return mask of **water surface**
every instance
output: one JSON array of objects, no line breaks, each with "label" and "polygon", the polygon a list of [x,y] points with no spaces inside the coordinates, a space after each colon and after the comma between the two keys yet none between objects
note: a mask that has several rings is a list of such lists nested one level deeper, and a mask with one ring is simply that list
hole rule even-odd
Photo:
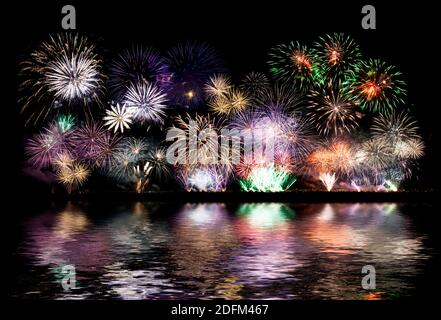
[{"label": "water surface", "polygon": [[[21,232],[14,253],[17,266],[13,280],[14,286],[11,296],[15,298],[44,299],[185,299],[193,298],[210,299],[216,298],[231,299],[399,299],[419,296],[429,281],[427,274],[435,254],[430,233],[418,215],[433,211],[433,207],[390,203],[318,204],[250,203],[238,204],[209,203],[189,204],[134,203],[104,206],[99,203],[70,203],[34,210],[19,225]],[[76,273],[76,288],[66,292],[60,284],[65,274],[61,269],[66,265],[74,265]],[[376,288],[371,290],[362,289],[363,265],[373,265],[376,270]]]}]

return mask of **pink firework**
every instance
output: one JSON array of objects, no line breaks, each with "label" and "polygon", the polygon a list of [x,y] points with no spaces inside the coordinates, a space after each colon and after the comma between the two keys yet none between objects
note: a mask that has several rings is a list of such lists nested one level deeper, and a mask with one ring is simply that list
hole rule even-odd
[{"label": "pink firework", "polygon": [[58,155],[65,152],[69,152],[73,149],[72,130],[66,131],[60,130],[59,126],[55,123],[52,123],[41,132],[35,135],[26,142],[26,152],[29,161],[35,168],[46,168],[53,164],[57,159]]}]

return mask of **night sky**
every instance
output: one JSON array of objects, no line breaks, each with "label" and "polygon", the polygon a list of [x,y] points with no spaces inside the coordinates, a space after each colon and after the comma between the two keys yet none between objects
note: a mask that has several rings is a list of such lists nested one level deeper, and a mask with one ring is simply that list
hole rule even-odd
[{"label": "night sky", "polygon": [[[280,43],[296,40],[309,45],[321,35],[332,32],[344,32],[354,37],[366,57],[383,59],[399,68],[408,84],[408,105],[413,106],[413,113],[418,120],[427,146],[426,157],[421,161],[421,184],[426,187],[436,187],[434,154],[436,110],[439,106],[438,91],[439,81],[435,79],[439,72],[439,54],[434,43],[438,38],[434,17],[437,11],[425,4],[418,7],[403,4],[391,5],[373,2],[344,4],[328,1],[325,5],[310,1],[273,1],[266,3],[227,1],[205,1],[205,5],[180,0],[177,5],[169,1],[127,1],[94,3],[73,1],[65,4],[75,5],[77,13],[77,31],[99,40],[98,44],[103,50],[104,59],[112,57],[122,49],[136,43],[152,46],[162,51],[179,41],[193,39],[208,42],[220,51],[234,79],[249,71],[267,71],[267,54],[270,48]],[[62,4],[34,3],[26,4],[16,2],[10,12],[3,12],[11,19],[6,28],[8,49],[13,51],[15,64],[10,61],[3,61],[10,67],[14,65],[12,78],[17,76],[18,64],[30,51],[50,34],[61,31]],[[14,167],[19,170],[19,160],[22,156],[22,120],[18,115],[18,107],[14,96],[9,105],[3,106],[13,111],[12,131],[15,138],[12,142]],[[366,4],[374,4],[377,12],[377,30],[363,30],[361,26],[361,7]],[[8,83],[11,92],[16,92],[18,81]]]}]

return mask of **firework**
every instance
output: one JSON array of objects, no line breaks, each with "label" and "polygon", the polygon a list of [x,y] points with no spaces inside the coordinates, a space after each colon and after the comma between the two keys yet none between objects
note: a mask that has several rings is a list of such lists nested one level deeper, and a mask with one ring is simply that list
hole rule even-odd
[{"label": "firework", "polygon": [[28,161],[36,168],[47,168],[54,162],[58,155],[66,151],[68,152],[73,149],[72,131],[62,131],[56,122],[41,130],[43,131],[35,135],[26,142],[26,153],[28,157]]},{"label": "firework", "polygon": [[314,177],[321,181],[329,191],[329,186],[333,185],[338,177],[351,177],[357,165],[356,156],[356,151],[350,142],[343,139],[334,139],[323,143],[323,146],[316,149],[308,156],[306,164],[308,167],[306,171],[309,171],[309,175]]},{"label": "firework", "polygon": [[374,118],[371,130],[372,137],[377,140],[382,140],[394,148],[393,152],[396,157],[403,158],[411,158],[415,159],[421,157],[424,153],[424,145],[420,137],[417,132],[418,128],[415,120],[407,115],[405,112],[396,112],[394,111],[386,115],[381,114]]},{"label": "firework", "polygon": [[357,162],[366,167],[376,172],[386,168],[392,164],[394,160],[394,147],[382,139],[370,139],[362,143],[361,148],[356,154],[355,158]]},{"label": "firework", "polygon": [[267,91],[260,97],[256,101],[257,108],[238,114],[229,125],[238,130],[244,135],[252,139],[255,146],[262,150],[271,149],[276,152],[283,152],[288,149],[296,159],[300,159],[304,157],[312,146],[313,134],[311,127],[300,114],[297,110],[302,100],[300,96],[285,86],[277,86]]},{"label": "firework", "polygon": [[404,103],[403,99],[406,94],[405,83],[401,78],[401,74],[395,67],[377,59],[371,59],[367,61],[359,63],[356,69],[351,72],[351,77],[348,83],[350,87],[350,95],[353,100],[359,102],[362,109],[373,112],[387,113],[394,109],[399,104]]},{"label": "firework", "polygon": [[224,75],[215,75],[211,77],[210,76],[208,83],[204,86],[204,90],[206,94],[206,96],[210,99],[226,96],[232,86],[231,84],[231,80],[228,76]]},{"label": "firework", "polygon": [[242,80],[240,85],[240,89],[244,90],[249,96],[257,98],[262,95],[266,93],[270,88],[270,83],[268,77],[264,73],[256,72],[251,72],[246,74]]},{"label": "firework", "polygon": [[149,177],[153,178],[157,182],[161,182],[171,176],[171,167],[166,158],[166,150],[163,148],[158,146],[144,138],[127,137],[123,139],[119,146],[120,147],[115,156],[116,163],[109,173],[110,176],[113,177],[122,183],[131,185],[134,181],[136,184],[139,180],[135,174],[134,176],[134,168],[138,168],[137,172],[141,173],[141,169],[148,161]]},{"label": "firework", "polygon": [[[260,154],[265,154],[267,159],[273,162],[276,155],[288,152],[290,157],[299,161],[307,155],[314,144],[314,134],[311,127],[305,119],[295,110],[298,105],[300,100],[298,96],[284,87],[276,87],[275,89],[265,93],[257,102],[258,108],[250,108],[237,114],[230,122],[228,127],[239,132],[244,141],[243,146],[245,157],[257,156]],[[246,154],[252,152],[254,153],[249,155]]]},{"label": "firework", "polygon": [[398,158],[403,159],[416,159],[421,158],[424,154],[424,150],[425,148],[424,143],[421,139],[417,138],[411,138],[404,141],[402,140],[398,142],[395,144],[394,153]]},{"label": "firework", "polygon": [[178,168],[178,179],[187,191],[212,192],[216,192],[225,191],[227,185],[229,181],[230,175],[230,171],[227,166],[217,165],[207,165],[209,166],[201,165],[197,165],[195,166],[182,166]]},{"label": "firework", "polygon": [[162,124],[165,116],[167,97],[160,89],[149,83],[141,82],[142,83],[133,84],[129,87],[124,97],[124,103],[127,107],[132,109],[134,119],[142,123]]},{"label": "firework", "polygon": [[326,187],[327,191],[331,191],[336,181],[336,177],[335,173],[322,173],[319,175],[319,179],[323,184]]},{"label": "firework", "polygon": [[312,52],[307,47],[296,42],[291,42],[288,44],[281,44],[272,49],[269,54],[270,58],[268,62],[272,74],[279,80],[290,82],[295,84],[299,90],[304,91],[311,89],[314,85],[315,79],[317,76],[317,69]]},{"label": "firework", "polygon": [[393,144],[413,138],[419,138],[418,133],[417,135],[418,128],[414,119],[410,117],[404,112],[396,112],[394,111],[389,114],[385,115],[381,114],[375,117],[372,124],[371,128],[371,132],[373,137],[379,139],[384,139],[388,143]]},{"label": "firework", "polygon": [[101,123],[90,121],[77,129],[74,133],[72,139],[75,145],[75,151],[79,158],[87,160],[94,160],[107,143],[108,133]]},{"label": "firework", "polygon": [[308,107],[308,118],[315,126],[320,134],[326,135],[330,134],[339,135],[352,132],[358,128],[359,118],[357,111],[358,103],[351,100],[347,97],[347,91],[343,88],[336,89],[331,86],[326,86],[328,87],[321,92],[313,90],[309,96],[310,100]]},{"label": "firework", "polygon": [[166,155],[166,149],[162,147],[158,147],[149,153],[149,161],[152,168],[152,177],[157,181],[162,181],[170,177],[172,173],[170,164],[167,162]]},{"label": "firework", "polygon": [[127,137],[129,138],[125,138],[122,144],[122,150],[127,153],[135,160],[132,161],[138,162],[136,161],[142,160],[146,158],[148,153],[151,149],[151,147],[148,141],[144,138]]},{"label": "firework", "polygon": [[91,171],[84,164],[78,163],[72,163],[68,165],[61,167],[57,174],[57,179],[65,186],[70,194],[73,190],[81,186],[87,179]]},{"label": "firework", "polygon": [[110,176],[114,178],[123,183],[132,185],[132,184],[136,179],[133,169],[142,164],[142,167],[148,159],[150,151],[152,148],[149,142],[144,138],[127,137],[122,139],[118,146],[118,149],[115,153],[115,162],[114,166],[111,171],[109,171]]},{"label": "firework", "polygon": [[194,42],[187,42],[179,44],[167,52],[166,58],[172,73],[172,84],[170,92],[171,99],[173,104],[179,107],[189,108],[202,106],[204,100],[204,84],[206,84],[210,77],[223,72],[224,68],[217,53],[213,48],[206,44]]},{"label": "firework", "polygon": [[285,191],[295,183],[296,178],[287,171],[279,170],[273,166],[259,166],[251,169],[250,173],[247,179],[243,180],[239,180],[239,184],[243,191],[267,192],[276,192]]},{"label": "firework", "polygon": [[181,164],[215,164],[220,163],[230,165],[230,148],[229,144],[221,143],[223,139],[229,138],[223,134],[222,130],[224,126],[224,122],[213,117],[200,115],[190,116],[188,113],[185,117],[179,116],[175,119],[176,127],[172,127],[167,138],[170,140],[176,140],[174,146],[178,151],[178,157],[175,162]]},{"label": "firework", "polygon": [[133,46],[132,48],[122,51],[111,63],[108,85],[113,98],[119,101],[124,98],[124,97],[129,86],[147,82],[157,86],[163,90],[165,90],[169,87],[171,79],[171,74],[165,60],[154,49],[140,46]]},{"label": "firework", "polygon": [[93,160],[95,165],[99,168],[106,170],[112,170],[115,166],[118,160],[117,157],[118,152],[121,150],[121,137],[117,135],[113,135],[107,132],[100,142],[99,147],[95,156]]},{"label": "firework", "polygon": [[[315,135],[308,121],[297,113],[291,113],[286,112],[282,105],[274,104],[271,106],[265,107],[260,110],[262,114],[257,123],[257,128],[259,128],[262,135],[261,139],[268,139],[270,137],[274,137],[274,149],[276,153],[288,150],[293,157],[299,161],[308,155],[314,144]],[[255,134],[253,138],[257,138]]]},{"label": "firework", "polygon": [[62,152],[57,154],[57,155],[54,161],[53,160],[53,164],[56,168],[58,170],[70,168],[74,163],[74,158],[73,160],[72,154],[66,151],[64,151]]},{"label": "firework", "polygon": [[80,105],[79,109],[90,113],[89,105],[95,102],[100,104],[100,99],[103,94],[103,76],[101,72],[101,61],[95,52],[95,45],[86,38],[79,36],[65,33],[50,37],[49,41],[42,43],[37,50],[32,53],[29,60],[22,63],[22,74],[25,80],[20,87],[24,90],[29,90],[19,102],[22,103],[22,111],[27,111],[32,105],[34,110],[29,110],[30,114],[28,120],[35,123],[46,118],[52,108],[56,109],[63,106]]},{"label": "firework", "polygon": [[249,98],[245,92],[235,89],[230,89],[223,95],[218,96],[211,100],[208,105],[211,111],[218,115],[223,116],[231,116],[237,113],[242,111],[248,107],[250,102]]},{"label": "firework", "polygon": [[391,191],[395,192],[398,191],[398,188],[401,183],[406,177],[406,173],[403,167],[395,165],[384,171],[384,185],[387,191]]},{"label": "firework", "polygon": [[75,119],[73,115],[70,114],[66,115],[60,114],[57,119],[56,121],[59,129],[62,132],[66,132],[70,130],[74,127],[75,123]]},{"label": "firework", "polygon": [[321,70],[321,74],[329,78],[334,80],[338,79],[343,80],[347,72],[353,68],[359,61],[361,54],[358,46],[353,39],[342,33],[334,33],[320,38],[314,45],[314,56]]},{"label": "firework", "polygon": [[136,165],[133,169],[133,174],[136,182],[135,185],[135,190],[137,193],[141,193],[144,191],[148,184],[150,180],[150,173],[152,169],[151,164],[147,161],[142,165]]},{"label": "firework", "polygon": [[124,128],[129,129],[132,122],[132,118],[134,111],[135,113],[135,108],[131,107],[126,107],[125,105],[121,106],[117,103],[116,106],[111,105],[111,109],[106,111],[106,116],[102,119],[107,122],[103,125],[107,126],[110,131],[113,127],[115,134],[119,129],[123,134]]}]

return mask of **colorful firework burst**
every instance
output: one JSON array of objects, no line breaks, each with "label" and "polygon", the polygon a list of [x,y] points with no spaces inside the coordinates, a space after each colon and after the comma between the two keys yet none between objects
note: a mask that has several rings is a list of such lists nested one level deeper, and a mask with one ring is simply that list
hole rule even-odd
[{"label": "colorful firework burst", "polygon": [[328,181],[329,175],[336,174],[340,177],[349,176],[352,174],[357,164],[355,159],[357,150],[353,146],[351,142],[345,139],[340,138],[323,142],[322,146],[313,151],[308,157],[306,164],[308,167],[309,174],[322,180],[321,177]]},{"label": "colorful firework burst", "polygon": [[258,133],[253,135],[254,139],[260,140],[263,141],[272,138],[274,139],[273,146],[275,153],[287,150],[293,157],[299,161],[308,155],[310,151],[314,146],[315,142],[315,134],[307,120],[297,113],[288,113],[279,105],[275,105],[261,109],[262,114],[257,123],[257,126],[260,130],[261,138]]},{"label": "colorful firework burst", "polygon": [[58,125],[59,130],[62,132],[66,132],[72,129],[74,129],[73,128],[75,124],[75,120],[74,116],[70,114],[64,115],[65,114],[60,114],[57,119],[56,121]]},{"label": "colorful firework burst", "polygon": [[309,103],[307,108],[308,112],[307,119],[314,124],[320,134],[325,135],[331,134],[338,135],[352,132],[358,128],[361,114],[357,111],[359,104],[348,98],[347,93],[347,89],[341,87],[337,89],[330,85],[329,85],[321,92],[313,90],[309,96]]},{"label": "colorful firework burst", "polygon": [[78,128],[73,134],[72,139],[75,145],[75,152],[79,158],[87,160],[94,160],[106,144],[108,137],[108,133],[101,123],[94,122],[92,121],[88,121]]},{"label": "colorful firework burst", "polygon": [[227,166],[217,165],[197,165],[193,166],[181,166],[177,168],[178,179],[187,191],[212,192],[216,192],[225,191],[231,175],[230,170]]},{"label": "colorful firework burst", "polygon": [[158,124],[162,124],[166,114],[165,112],[167,108],[167,95],[157,87],[149,83],[141,82],[136,84],[132,84],[128,89],[124,97],[124,103],[127,107],[132,108],[134,119],[142,123]]},{"label": "colorful firework burst", "polygon": [[312,88],[313,88],[318,75],[318,71],[312,51],[305,46],[297,42],[289,42],[291,43],[278,45],[269,52],[270,59],[268,62],[272,74],[279,80],[290,82],[295,84],[300,91],[307,91]]},{"label": "colorful firework burst", "polygon": [[61,33],[51,37],[48,41],[42,43],[31,55],[28,61],[23,62],[21,73],[25,80],[20,87],[25,93],[19,101],[22,106],[22,112],[29,112],[27,123],[31,121],[35,124],[39,121],[46,119],[51,110],[65,106],[80,105],[76,110],[84,110],[87,116],[90,112],[89,105],[96,103],[100,104],[100,99],[103,94],[104,77],[101,72],[101,60],[95,52],[95,45],[85,37],[66,33]]},{"label": "colorful firework burst", "polygon": [[125,129],[129,129],[132,122],[132,117],[136,109],[132,107],[126,107],[125,105],[121,106],[117,103],[116,106],[112,105],[110,110],[106,110],[106,115],[102,120],[106,121],[104,125],[108,127],[110,131],[113,127],[115,134],[119,129],[123,133]]},{"label": "colorful firework burst", "polygon": [[246,191],[263,192],[280,192],[289,189],[295,182],[297,178],[290,173],[286,171],[277,169],[273,166],[259,166],[252,169],[251,170],[247,178],[243,180],[239,179],[239,184],[242,190]]},{"label": "colorful firework burst", "polygon": [[25,147],[29,162],[36,168],[46,168],[53,164],[59,154],[66,152],[70,152],[74,146],[72,136],[73,131],[70,130],[66,131],[61,130],[57,123],[52,123],[47,127],[43,128],[42,132],[38,133],[28,140]]},{"label": "colorful firework burst", "polygon": [[345,77],[348,71],[352,70],[360,61],[361,55],[359,47],[352,38],[342,33],[333,33],[320,38],[316,43],[315,41],[313,52],[316,60],[320,69],[321,74],[329,79],[336,80],[344,80]]},{"label": "colorful firework burst", "polygon": [[353,100],[360,103],[360,107],[364,110],[373,112],[388,113],[400,104],[405,102],[403,99],[406,94],[405,84],[401,77],[401,73],[397,70],[395,66],[389,65],[382,60],[374,59],[369,59],[368,61],[360,62],[351,74],[349,81],[347,83],[350,87],[350,95]]},{"label": "colorful firework burst", "polygon": [[217,52],[210,46],[204,43],[192,42],[179,43],[176,47],[169,50],[166,55],[167,62],[172,73],[172,85],[169,93],[173,104],[179,107],[186,108],[200,107],[204,102],[204,86],[212,75],[221,73],[225,70]]},{"label": "colorful firework burst", "polygon": [[170,84],[172,76],[166,63],[164,58],[152,48],[139,46],[133,46],[132,48],[123,50],[112,62],[111,61],[108,84],[112,97],[118,101],[124,98],[128,87],[141,83],[147,82],[157,86],[163,90],[167,90]]}]

